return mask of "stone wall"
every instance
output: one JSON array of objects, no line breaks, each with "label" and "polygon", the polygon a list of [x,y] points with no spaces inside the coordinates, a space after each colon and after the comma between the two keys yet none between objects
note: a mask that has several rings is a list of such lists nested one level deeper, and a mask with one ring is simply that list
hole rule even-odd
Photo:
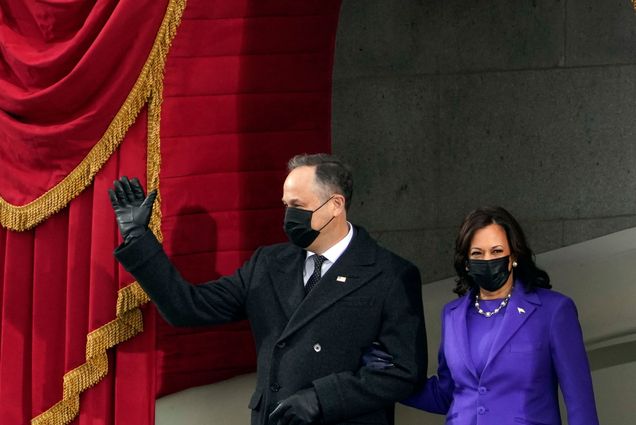
[{"label": "stone wall", "polygon": [[452,275],[452,250],[457,227],[465,214],[479,205],[498,204],[510,210],[521,222],[535,251],[542,252],[597,237],[636,225],[636,122],[636,15],[629,0],[538,0],[471,2],[460,0],[343,1],[334,65],[333,118],[333,151],[353,166],[356,180],[351,220],[364,226],[385,245],[415,262],[421,269],[425,283]]}]

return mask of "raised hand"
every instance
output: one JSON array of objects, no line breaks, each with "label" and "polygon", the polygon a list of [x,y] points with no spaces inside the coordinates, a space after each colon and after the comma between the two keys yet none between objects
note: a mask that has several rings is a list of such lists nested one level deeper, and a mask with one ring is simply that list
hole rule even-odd
[{"label": "raised hand", "polygon": [[120,231],[125,243],[128,243],[144,234],[148,228],[154,202],[158,192],[154,190],[146,197],[142,186],[138,179],[134,178],[129,180],[125,175],[118,180],[114,181],[113,188],[109,190],[110,201],[116,216]]}]

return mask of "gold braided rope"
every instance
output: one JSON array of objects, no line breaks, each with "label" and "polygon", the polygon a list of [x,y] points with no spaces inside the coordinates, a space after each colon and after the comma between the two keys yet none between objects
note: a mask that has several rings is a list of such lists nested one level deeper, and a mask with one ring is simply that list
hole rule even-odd
[{"label": "gold braided rope", "polygon": [[[65,374],[63,380],[63,398],[47,410],[31,420],[31,425],[67,425],[76,418],[80,409],[80,394],[100,382],[108,374],[108,363],[107,350],[135,336],[143,331],[143,319],[140,307],[148,302],[149,298],[136,281],[118,291],[116,314],[116,318],[88,334],[86,345],[86,362]],[[135,118],[146,101],[148,105],[147,167],[148,190],[159,189],[160,150],[160,122],[163,85],[163,72],[168,51],[175,35],[185,8],[186,0],[169,0],[168,7],[151,52],[142,72],[131,93],[114,120],[124,110],[127,117],[134,115],[130,105],[139,105],[139,109],[134,112]],[[161,222],[160,197],[158,195],[150,222],[150,228],[160,241],[163,239],[160,227]],[[123,137],[131,122],[124,129],[114,130]],[[98,170],[105,161],[88,168]],[[78,172],[79,177],[75,177],[77,183],[84,175]],[[131,97],[134,91],[136,99]],[[23,220],[17,223],[25,225]],[[91,181],[96,171],[89,178]]]},{"label": "gold braided rope", "polygon": [[94,145],[86,156],[64,179],[34,200],[24,205],[12,205],[0,196],[0,225],[12,231],[22,231],[29,230],[65,207],[87,187],[91,184],[95,176],[119,145],[130,127],[135,121],[141,109],[147,102],[151,93],[162,79],[165,59],[185,7],[186,0],[169,0],[166,12],[150,53],[135,84],[121,107],[98,142]]}]

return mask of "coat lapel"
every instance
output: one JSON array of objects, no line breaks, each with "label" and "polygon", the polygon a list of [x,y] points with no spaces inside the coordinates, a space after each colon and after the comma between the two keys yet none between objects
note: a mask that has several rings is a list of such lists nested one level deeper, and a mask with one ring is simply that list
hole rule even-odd
[{"label": "coat lapel", "polygon": [[475,366],[470,353],[470,349],[468,340],[467,313],[469,307],[472,302],[472,293],[469,293],[455,305],[454,309],[451,313],[451,320],[453,324],[455,337],[456,337],[460,355],[463,359],[463,363],[475,379],[478,378]]},{"label": "coat lapel", "polygon": [[304,267],[304,262],[306,255],[306,251],[291,245],[287,249],[280,253],[269,272],[277,296],[287,318],[290,319],[295,311],[303,300],[305,295],[302,283],[302,275]]},{"label": "coat lapel", "polygon": [[279,341],[284,339],[308,323],[316,316],[332,305],[341,298],[361,287],[381,272],[378,268],[372,267],[375,263],[376,246],[374,242],[363,229],[355,228],[356,233],[349,247],[324,275],[315,287],[300,303],[292,315],[286,327],[279,338]]},{"label": "coat lapel", "polygon": [[493,342],[487,362],[482,373],[485,373],[492,361],[503,348],[511,338],[528,319],[534,312],[541,301],[535,292],[526,293],[522,283],[517,281],[513,290],[513,293],[507,306],[505,314],[499,330]]}]

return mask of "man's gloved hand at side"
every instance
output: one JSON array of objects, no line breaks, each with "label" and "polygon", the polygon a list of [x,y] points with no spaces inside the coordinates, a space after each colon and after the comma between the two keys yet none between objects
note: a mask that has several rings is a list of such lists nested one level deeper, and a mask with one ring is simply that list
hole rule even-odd
[{"label": "man's gloved hand at side", "polygon": [[119,227],[124,243],[128,243],[144,234],[148,228],[154,201],[158,192],[154,190],[146,197],[142,186],[137,178],[129,180],[125,175],[118,180],[114,181],[114,188],[109,190],[109,196]]},{"label": "man's gloved hand at side", "polygon": [[276,408],[272,412],[269,416],[269,425],[304,425],[318,423],[320,418],[321,413],[320,404],[316,393],[313,388],[301,390],[280,402]]}]

